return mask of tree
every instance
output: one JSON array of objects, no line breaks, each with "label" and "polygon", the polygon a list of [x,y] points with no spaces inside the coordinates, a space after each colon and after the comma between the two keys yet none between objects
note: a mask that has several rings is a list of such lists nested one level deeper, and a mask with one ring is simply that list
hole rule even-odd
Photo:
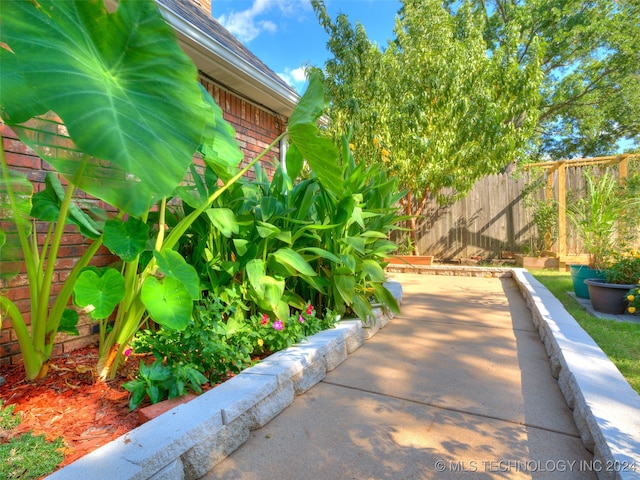
[{"label": "tree", "polygon": [[[469,3],[463,4],[455,15],[436,0],[405,1],[396,21],[395,31],[396,39],[383,50],[369,41],[361,24],[352,26],[344,15],[339,15],[335,23],[329,18],[321,0],[312,0],[313,5],[320,22],[330,36],[328,46],[334,57],[326,63],[326,89],[331,102],[330,113],[331,127],[336,134],[352,129],[352,143],[359,156],[369,162],[382,163],[416,198],[424,197],[427,191],[439,196],[446,192],[452,198],[464,195],[481,176],[497,172],[523,154],[537,120],[538,91],[540,86],[539,61],[541,54],[536,41],[532,41],[526,62],[521,62],[518,53],[516,32],[504,32],[504,43],[495,46],[489,56],[485,35],[488,27],[484,16]],[[410,196],[406,205],[411,206]]]},{"label": "tree", "polygon": [[[473,7],[484,14],[486,20],[485,35],[489,53],[513,41],[509,34],[516,34],[519,63],[527,64],[532,53],[530,46],[542,42],[544,49],[541,65],[543,79],[540,90],[539,116],[531,151],[535,157],[560,158],[593,156],[616,153],[618,141],[625,139],[637,144],[640,139],[640,36],[637,29],[640,24],[640,4],[635,0],[560,0],[552,2],[545,0],[471,0]],[[449,5],[452,9],[457,2],[449,0]]]}]

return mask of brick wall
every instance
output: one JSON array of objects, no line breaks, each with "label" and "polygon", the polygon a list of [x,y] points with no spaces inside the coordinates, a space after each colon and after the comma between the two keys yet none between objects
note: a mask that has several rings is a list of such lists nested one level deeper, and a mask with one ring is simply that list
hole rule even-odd
[{"label": "brick wall", "polygon": [[[229,92],[215,84],[212,80],[202,77],[202,83],[222,109],[224,117],[236,130],[236,137],[245,156],[243,161],[245,165],[263,151],[287,127],[285,119]],[[23,173],[34,183],[35,192],[43,187],[44,177],[51,168],[32,151],[18,140],[15,134],[5,125],[0,125],[0,132],[10,168]],[[90,242],[78,233],[76,228],[70,226],[65,231],[63,245],[56,269],[54,294],[60,289],[61,285],[78,258]],[[78,327],[81,336],[57,335],[53,354],[58,355],[97,342],[97,324],[85,318],[81,317]],[[21,357],[15,334],[7,317],[2,315],[0,323],[0,376],[1,365],[21,363]],[[0,294],[9,296],[28,320],[30,312],[29,290],[25,274],[21,274],[9,283],[0,280]],[[275,147],[260,163],[271,176],[274,170],[273,162],[279,162],[279,148]],[[103,246],[92,261],[92,265],[103,266],[115,260]],[[37,225],[42,240],[45,225]]]},{"label": "brick wall", "polygon": [[[238,142],[245,155],[243,162],[243,167],[256,157],[286,129],[286,119],[283,118],[245,100],[218,86],[213,81],[201,76],[201,82],[212,96],[218,105],[222,108],[224,117],[235,129]],[[273,164],[279,162],[280,149],[276,147],[260,162],[270,175],[275,171]]]}]

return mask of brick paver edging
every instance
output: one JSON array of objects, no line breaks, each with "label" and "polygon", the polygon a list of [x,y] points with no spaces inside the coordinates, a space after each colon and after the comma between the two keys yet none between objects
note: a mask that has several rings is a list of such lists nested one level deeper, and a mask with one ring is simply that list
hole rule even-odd
[{"label": "brick paver edging", "polygon": [[[342,320],[335,328],[319,332],[300,344],[274,354],[224,383],[188,402],[174,408],[50,475],[49,480],[147,480],[182,480],[199,478],[239,447],[249,438],[250,431],[262,427],[294,401],[295,396],[303,393],[324,378],[327,372],[334,369],[369,338],[390,321],[393,315],[387,308],[374,308],[375,317],[364,322],[359,319]],[[402,298],[402,286],[396,282],[390,282],[386,285],[400,304]]]}]

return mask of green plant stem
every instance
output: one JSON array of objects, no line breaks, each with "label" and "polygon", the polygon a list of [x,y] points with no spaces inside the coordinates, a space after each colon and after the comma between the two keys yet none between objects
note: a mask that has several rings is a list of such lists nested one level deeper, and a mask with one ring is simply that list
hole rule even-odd
[{"label": "green plant stem", "polygon": [[[83,175],[88,157],[85,153],[81,162],[81,166],[75,174],[74,182],[69,182],[62,201],[48,252],[46,268],[42,277],[42,286],[38,294],[36,316],[32,320],[33,340],[36,351],[50,352],[61,316],[68,301],[69,297],[64,300],[64,304],[56,309],[57,318],[49,316],[49,303],[58,254],[66,224],[75,189],[75,184]],[[38,235],[36,230],[33,235]],[[51,347],[47,347],[48,343]]]},{"label": "green plant stem", "polygon": [[[102,245],[104,240],[101,235],[89,246],[78,260],[64,282],[61,290],[58,294],[49,314],[47,322],[47,332],[57,332],[59,324],[71,296],[77,279],[82,270],[86,267]],[[45,352],[48,359],[54,346],[54,338],[50,338],[45,347]]]},{"label": "green plant stem", "polygon": [[[44,360],[34,347],[33,341],[26,326],[25,320],[14,303],[4,296],[0,296],[0,305],[8,314],[22,352],[26,375],[29,380],[35,379],[39,374]],[[29,283],[38,282],[37,263],[34,257],[28,232],[24,228],[24,219],[20,217],[17,208],[18,204],[13,190],[4,148],[3,144],[0,144],[0,156],[3,178],[5,182],[10,203],[15,214],[15,223],[22,250],[30,255],[25,255],[24,261]],[[38,298],[33,294],[33,287],[30,292],[32,304]],[[37,243],[35,252],[37,256]]]},{"label": "green plant stem", "polygon": [[[40,372],[44,361],[40,354],[35,351],[24,319],[20,312],[14,303],[4,296],[0,296],[0,312],[4,310],[8,315],[17,338],[23,358],[23,362],[27,378],[31,380],[36,378]],[[1,321],[2,315],[0,316]]]}]

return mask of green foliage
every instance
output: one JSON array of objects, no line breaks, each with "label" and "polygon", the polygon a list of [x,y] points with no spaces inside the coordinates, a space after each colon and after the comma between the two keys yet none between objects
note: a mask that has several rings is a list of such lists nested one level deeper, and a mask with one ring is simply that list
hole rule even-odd
[{"label": "green foliage", "polygon": [[201,386],[208,381],[193,365],[177,364],[165,365],[160,359],[149,366],[142,362],[136,379],[124,383],[122,387],[131,393],[129,406],[131,411],[138,407],[147,395],[152,405],[164,400],[183,396],[190,390],[202,393]]},{"label": "green foliage", "polygon": [[633,285],[640,284],[640,253],[633,250],[627,250],[629,251],[614,252],[611,258],[607,259],[606,265],[604,269],[605,278],[607,283]]},{"label": "green foliage", "polygon": [[[315,125],[325,105],[321,76],[311,75],[308,88],[288,122],[290,144],[288,164],[300,170],[304,161],[314,173],[302,202],[313,212],[314,193],[322,191],[323,207],[322,220],[297,217],[292,179],[281,170],[271,181],[257,168],[258,182],[250,185],[239,180],[283,137],[278,138],[243,169],[235,170],[241,157],[232,128],[224,123],[221,110],[197,85],[195,68],[175,43],[175,38],[152,1],[122,1],[111,15],[101,2],[8,2],[3,11],[2,46],[2,92],[0,98],[3,120],[68,182],[66,190],[55,174],[48,175],[46,189],[31,200],[31,187],[22,177],[12,174],[2,151],[2,212],[12,227],[2,229],[1,249],[12,254],[17,244],[24,254],[32,295],[32,333],[14,303],[0,295],[0,307],[8,314],[20,343],[28,378],[37,378],[50,354],[57,330],[74,331],[74,316],[66,306],[71,297],[100,323],[100,355],[97,372],[102,379],[113,377],[134,334],[147,319],[177,331],[190,325],[194,301],[200,298],[202,278],[212,293],[233,301],[237,321],[250,308],[272,312],[279,318],[288,318],[291,307],[304,305],[296,284],[306,284],[326,295],[330,281],[336,280],[341,303],[364,315],[370,310],[368,299],[373,294],[396,304],[383,286],[382,268],[373,264],[367,256],[380,256],[389,246],[379,236],[386,225],[376,225],[388,212],[364,212],[364,194],[353,188],[344,194],[344,170],[339,162],[347,159]],[[94,239],[70,273],[50,312],[48,307],[58,251],[66,223],[75,223],[82,233]],[[174,249],[192,227],[199,232],[204,221],[203,237],[193,257],[207,268],[197,271]],[[116,218],[107,218],[103,211],[94,218],[73,201],[78,188],[117,208]],[[193,189],[176,187],[191,166],[191,156],[199,144],[210,178],[193,177]],[[122,259],[120,270],[85,268],[102,243]],[[189,208],[179,221],[167,220],[166,196],[175,189]],[[40,247],[30,224],[35,213],[51,225]],[[324,248],[315,232],[330,228],[336,233],[350,227],[349,238],[332,237],[330,248]],[[318,258],[337,260],[330,270],[316,262]],[[49,49],[32,48],[51,36]],[[301,248],[321,248],[311,255]],[[158,86],[146,95],[149,83]],[[391,195],[384,188],[375,195]],[[157,214],[150,215],[150,209],[157,204]]]},{"label": "green foliage", "polygon": [[369,163],[382,164],[419,198],[428,190],[438,196],[444,188],[455,197],[466,193],[481,176],[499,171],[522,154],[536,121],[540,75],[537,62],[539,47],[532,42],[528,64],[519,64],[517,51],[509,45],[498,47],[489,57],[485,37],[485,19],[464,3],[455,16],[437,1],[404,2],[396,21],[396,39],[383,50],[369,41],[361,25],[351,26],[343,14],[333,22],[327,15],[322,1],[312,1],[321,24],[330,36],[328,46],[334,56],[325,65],[327,94],[331,100],[331,129],[339,135],[353,127],[352,141],[356,153]]},{"label": "green foliage", "polygon": [[[47,175],[45,190],[32,197],[23,177],[9,171],[4,149],[0,149],[3,254],[1,271],[15,274],[20,260],[24,260],[31,291],[31,332],[27,329],[25,320],[13,303],[0,295],[0,307],[8,314],[18,338],[28,378],[33,380],[43,373],[42,367],[51,353],[56,331],[75,331],[67,305],[78,277],[102,244],[103,213],[89,215],[73,200],[77,188],[117,208],[119,218],[129,213],[127,224],[114,219],[107,223],[105,237],[106,243],[123,256],[129,267],[124,279],[129,291],[137,270],[137,254],[140,238],[147,239],[136,217],[145,217],[153,204],[173,191],[183,177],[204,134],[216,131],[213,123],[222,121],[221,112],[207,99],[197,81],[197,69],[178,45],[174,34],[152,1],[122,1],[114,13],[108,13],[102,1],[38,2],[4,1],[0,34],[0,110],[3,121],[68,183],[66,190],[54,173]],[[53,306],[49,307],[57,257],[66,223],[76,224],[84,235],[94,239],[71,271]],[[31,227],[32,218],[48,222],[44,245],[38,245],[36,233]],[[103,317],[108,309],[102,300],[97,315]],[[110,227],[123,225],[135,227],[112,232]],[[137,305],[131,312],[141,315],[142,306]]]},{"label": "green foliage", "polygon": [[[531,153],[538,158],[565,158],[594,156],[618,152],[618,141],[625,138],[638,143],[640,132],[640,90],[638,86],[638,66],[640,62],[640,38],[637,34],[637,27],[640,23],[640,7],[636,0],[623,0],[619,1],[599,0],[588,2],[577,0],[561,0],[551,3],[545,0],[527,0],[515,2],[504,0],[471,0],[477,14],[488,17],[485,33],[489,53],[493,54],[495,46],[511,48],[518,53],[519,62],[523,65],[531,63],[533,42],[539,42],[543,56],[538,60],[543,77],[539,90],[540,101],[536,108],[539,114]],[[449,0],[452,7],[459,3]]]},{"label": "green foliage", "polygon": [[545,187],[546,181],[543,175],[540,177],[530,182],[523,190],[524,205],[532,211],[532,216],[533,222],[536,228],[536,235],[531,237],[530,244],[525,253],[535,256],[539,256],[545,251],[549,251],[557,239],[558,235],[558,205],[554,198],[544,199],[539,198],[539,190]]},{"label": "green foliage", "polygon": [[316,316],[316,311],[310,303],[301,312],[295,312],[285,320],[273,319],[265,314],[260,316],[255,315],[250,318],[249,323],[256,336],[256,353],[270,353],[277,352],[301,341],[308,336],[329,328],[333,327],[338,318],[328,310],[321,318]]},{"label": "green foliage", "polygon": [[250,327],[232,315],[234,309],[226,305],[218,298],[207,296],[197,303],[191,320],[183,330],[178,330],[162,327],[154,331],[149,329],[139,332],[131,344],[136,353],[151,353],[159,360],[163,360],[168,365],[193,365],[214,384],[231,373],[237,374],[252,363],[251,356],[255,343],[255,333]]},{"label": "green foliage", "polygon": [[639,204],[640,200],[633,189],[629,190],[619,183],[615,175],[611,171],[606,171],[599,176],[593,171],[585,171],[586,188],[579,196],[576,201],[569,204],[567,210],[567,216],[575,226],[579,235],[583,241],[586,252],[591,256],[591,264],[593,268],[601,269],[606,267],[610,256],[615,252],[626,246],[629,239],[624,237],[623,232],[631,233],[625,227],[619,228],[620,221],[631,216],[635,218],[634,212]]},{"label": "green foliage", "polygon": [[626,297],[628,304],[628,310],[627,310],[630,314],[634,314],[640,311],[640,287],[636,287],[631,289],[627,292]]},{"label": "green foliage", "polygon": [[[321,312],[327,310],[343,314],[348,310],[364,318],[371,313],[369,299],[376,298],[397,311],[396,302],[383,285],[385,278],[380,262],[397,247],[386,238],[403,218],[397,215],[397,202],[404,195],[397,192],[397,182],[376,166],[356,165],[345,138],[340,153],[338,175],[342,193],[328,187],[316,175],[295,184],[281,166],[277,167],[271,180],[261,168],[255,168],[255,180],[245,179],[227,189],[210,209],[195,222],[182,238],[179,250],[199,272],[201,281],[210,292],[236,307],[234,313],[239,319],[266,314],[285,322],[292,310],[301,310],[307,301],[311,301]],[[205,175],[206,182],[181,191],[184,213],[175,212],[177,218],[192,215],[193,198],[209,195],[217,189],[217,177],[209,168]],[[296,160],[288,157],[288,163]]]},{"label": "green foliage", "polygon": [[130,408],[135,410],[147,395],[152,403],[184,394],[188,390],[200,393],[202,384],[208,381],[212,384],[224,379],[230,374],[237,374],[252,364],[252,356],[276,352],[301,341],[308,336],[333,326],[338,318],[329,311],[320,319],[310,304],[287,319],[271,321],[268,315],[254,316],[247,321],[239,320],[233,313],[233,307],[224,304],[219,298],[205,297],[195,308],[193,318],[187,327],[180,331],[164,327],[156,331],[146,330],[139,333],[131,344],[136,353],[152,353],[157,360],[151,365],[142,364],[136,379],[123,385],[131,393]]},{"label": "green foliage", "polygon": [[10,405],[6,407],[2,407],[2,401],[0,401],[0,430],[8,431],[18,426],[21,422],[21,416],[18,411],[18,414],[14,414],[15,405]]}]

